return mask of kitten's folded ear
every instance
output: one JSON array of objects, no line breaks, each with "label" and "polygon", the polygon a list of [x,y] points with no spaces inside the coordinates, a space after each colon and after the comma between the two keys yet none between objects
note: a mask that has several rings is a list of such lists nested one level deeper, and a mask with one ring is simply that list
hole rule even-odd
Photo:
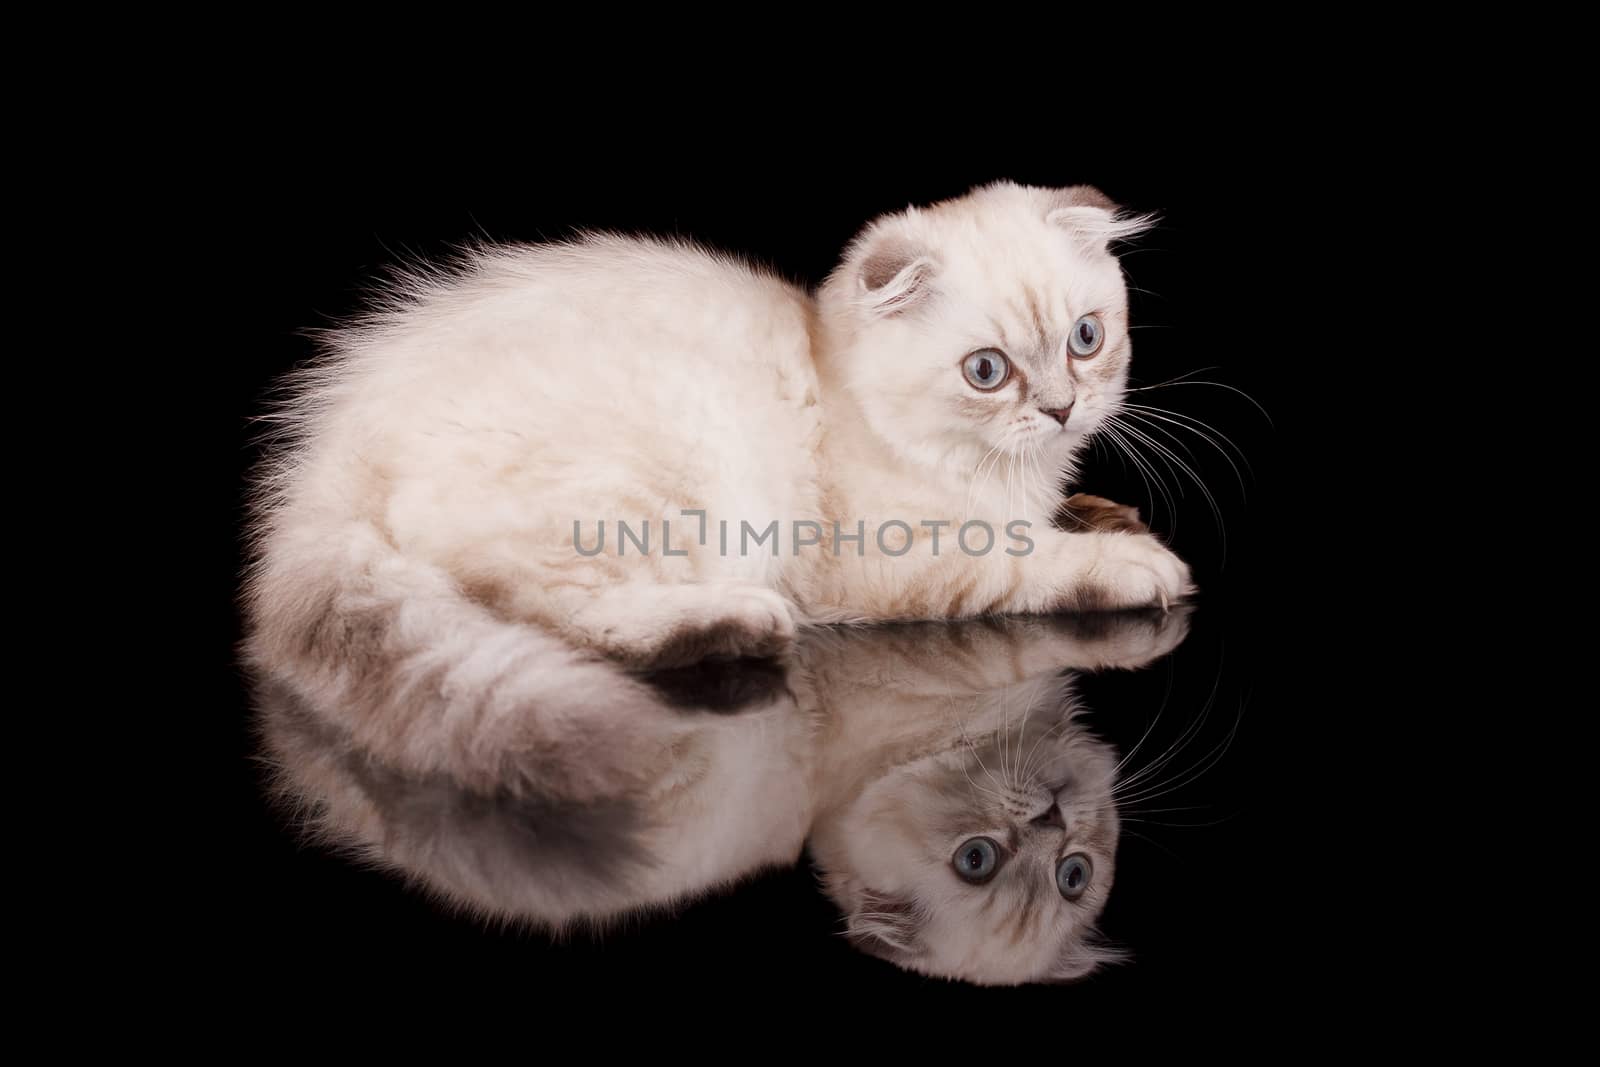
[{"label": "kitten's folded ear", "polygon": [[1068,231],[1075,239],[1088,248],[1104,251],[1112,241],[1128,239],[1148,230],[1156,224],[1157,218],[1152,214],[1130,214],[1122,209],[1099,190],[1091,186],[1079,185],[1049,191],[1049,206],[1046,217],[1047,221]]},{"label": "kitten's folded ear", "polygon": [[892,229],[878,229],[863,236],[854,257],[857,285],[862,297],[863,306],[875,317],[890,317],[904,313],[922,302],[931,292],[931,281],[938,265],[934,257],[909,236]]}]

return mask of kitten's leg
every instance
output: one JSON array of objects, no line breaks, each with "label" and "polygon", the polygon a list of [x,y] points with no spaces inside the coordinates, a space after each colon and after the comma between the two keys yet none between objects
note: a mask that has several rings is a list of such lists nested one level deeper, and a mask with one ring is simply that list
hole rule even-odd
[{"label": "kitten's leg", "polygon": [[919,619],[972,617],[987,614],[1038,614],[1170,606],[1194,592],[1188,566],[1150,534],[1091,532],[1076,533],[1047,529],[1029,531],[1032,547],[1015,556],[999,542],[978,556],[948,549],[935,558],[920,541],[911,553],[891,559],[872,556],[838,561],[835,579],[820,595],[825,607],[834,596],[842,609],[870,619]]},{"label": "kitten's leg", "polygon": [[1150,534],[1093,532],[1073,533],[1050,530],[1033,533],[1034,549],[1026,556],[999,555],[1011,571],[1007,590],[986,610],[1023,613],[1116,610],[1156,606],[1165,609],[1194,593],[1189,566]]},{"label": "kitten's leg", "polygon": [[778,593],[758,585],[714,583],[658,584],[629,583],[595,591],[573,605],[572,614],[562,629],[565,635],[604,654],[636,665],[677,666],[716,656],[773,656],[785,650],[795,637],[796,625],[790,603]]}]

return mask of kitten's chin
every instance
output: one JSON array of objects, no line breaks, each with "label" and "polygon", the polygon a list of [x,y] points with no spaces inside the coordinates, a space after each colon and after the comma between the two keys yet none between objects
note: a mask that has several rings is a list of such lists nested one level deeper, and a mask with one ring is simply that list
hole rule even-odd
[{"label": "kitten's chin", "polygon": [[1089,431],[1075,428],[1052,425],[1047,429],[1039,430],[1025,437],[1020,446],[1021,450],[1053,457],[1057,456],[1066,457],[1074,453],[1087,442]]}]

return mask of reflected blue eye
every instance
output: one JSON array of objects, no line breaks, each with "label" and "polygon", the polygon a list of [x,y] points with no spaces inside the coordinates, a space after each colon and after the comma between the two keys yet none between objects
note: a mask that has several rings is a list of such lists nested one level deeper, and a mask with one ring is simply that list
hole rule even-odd
[{"label": "reflected blue eye", "polygon": [[1103,342],[1104,332],[1100,321],[1095,315],[1085,315],[1074,324],[1069,335],[1068,346],[1071,353],[1074,357],[1082,359],[1090,358],[1098,352]]},{"label": "reflected blue eye", "polygon": [[1077,899],[1086,891],[1092,878],[1092,866],[1088,857],[1080,852],[1068,856],[1057,865],[1056,880],[1059,891],[1063,897],[1069,900]]},{"label": "reflected blue eye", "polygon": [[957,849],[952,862],[957,873],[965,880],[977,884],[987,881],[995,872],[999,863],[999,849],[994,841],[986,837],[975,837],[965,842]]},{"label": "reflected blue eye", "polygon": [[997,388],[1006,381],[1009,373],[1009,362],[1006,356],[997,349],[988,348],[974,351],[965,358],[962,365],[963,373],[966,379],[973,387],[983,391],[990,391]]}]

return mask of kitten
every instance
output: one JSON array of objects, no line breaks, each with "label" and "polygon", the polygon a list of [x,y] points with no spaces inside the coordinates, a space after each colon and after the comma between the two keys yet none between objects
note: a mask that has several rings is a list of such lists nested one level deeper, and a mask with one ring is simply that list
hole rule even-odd
[{"label": "kitten", "polygon": [[1113,751],[1086,731],[1063,669],[1137,668],[1172,650],[1188,632],[1185,609],[1173,612],[979,622],[807,631],[780,672],[742,660],[699,671],[653,673],[634,682],[654,713],[636,718],[634,751],[648,756],[629,778],[575,802],[556,780],[531,784],[517,777],[492,791],[466,789],[444,775],[407,774],[372,758],[277,685],[263,691],[261,727],[280,790],[322,840],[396,872],[473,914],[560,929],[673,905],[769,867],[795,864],[807,839],[824,888],[845,913],[844,932],[856,947],[918,972],[991,984],[1074,979],[1117,955],[1098,940],[1092,928],[1112,886],[1119,826],[1112,792],[1119,768]]},{"label": "kitten", "polygon": [[886,630],[866,640],[821,631],[801,646],[829,725],[808,844],[826,891],[846,915],[846,932],[856,947],[911,971],[988,985],[1077,980],[1122,955],[1099,939],[1094,927],[1114,883],[1120,822],[1114,796],[1120,764],[1113,749],[1088,731],[1067,670],[1138,667],[1172,650],[1188,632],[1183,608],[1176,613],[1108,616],[1099,628],[1051,620],[1012,619],[962,627],[920,625]]},{"label": "kitten", "polygon": [[[631,723],[650,702],[587,652],[651,666],[783,651],[800,624],[1168,605],[1192,591],[1186,566],[1146,531],[1050,526],[1078,451],[1121,400],[1130,352],[1124,280],[1107,242],[1142,229],[1089,187],[1050,190],[1000,183],[944,203],[878,219],[854,242],[815,298],[768,274],[687,244],[598,236],[563,245],[482,250],[453,275],[412,277],[368,320],[334,334],[327,359],[301,375],[277,416],[283,435],[261,482],[247,595],[247,658],[307,711],[394,767],[471,784],[557,775],[575,796],[642,764]],[[613,532],[610,551],[584,537]],[[748,531],[775,537],[750,548]]]}]

